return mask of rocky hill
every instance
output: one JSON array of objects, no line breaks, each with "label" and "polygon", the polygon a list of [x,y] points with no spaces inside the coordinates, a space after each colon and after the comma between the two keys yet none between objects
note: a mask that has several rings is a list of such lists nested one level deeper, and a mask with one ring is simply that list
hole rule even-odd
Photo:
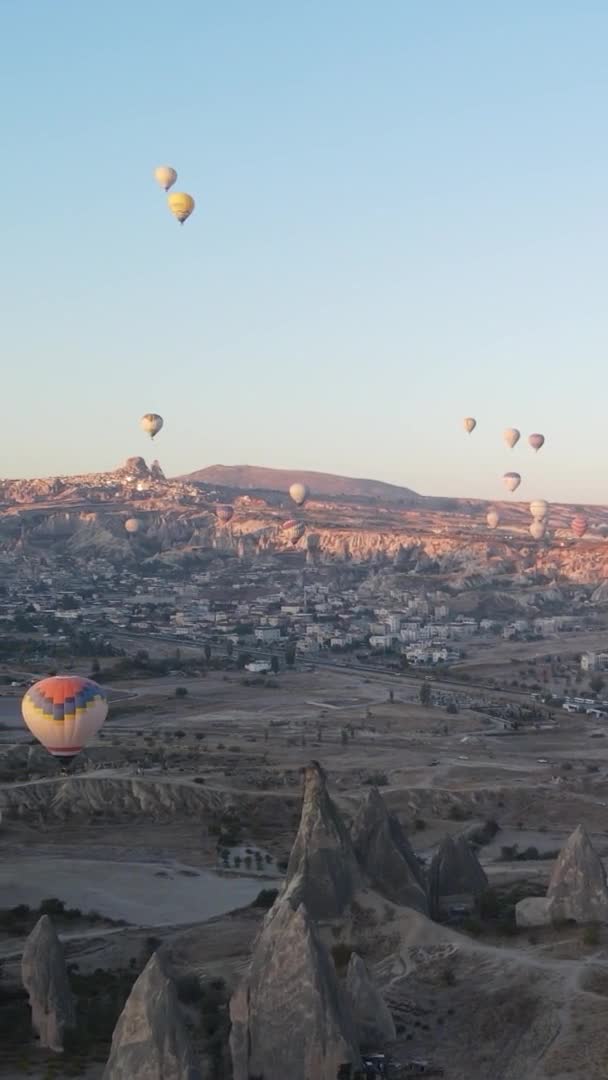
[{"label": "rocky hill", "polygon": [[313,498],[342,498],[373,500],[388,503],[397,503],[410,506],[419,504],[424,500],[411,489],[375,480],[354,478],[326,473],[271,468],[245,465],[235,466],[213,465],[193,472],[181,478],[187,482],[199,482],[242,490],[286,492],[292,483],[298,481],[307,485]]}]

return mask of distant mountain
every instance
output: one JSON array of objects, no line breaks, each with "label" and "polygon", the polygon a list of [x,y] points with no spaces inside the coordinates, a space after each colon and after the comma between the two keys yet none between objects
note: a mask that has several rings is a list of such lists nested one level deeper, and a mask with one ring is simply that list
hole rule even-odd
[{"label": "distant mountain", "polygon": [[320,472],[269,468],[245,465],[239,466],[212,465],[179,478],[185,481],[202,483],[246,490],[287,492],[290,485],[296,481],[304,482],[309,488],[312,497],[329,498],[358,498],[411,505],[415,505],[423,501],[419,495],[410,489],[375,480],[348,477]]}]

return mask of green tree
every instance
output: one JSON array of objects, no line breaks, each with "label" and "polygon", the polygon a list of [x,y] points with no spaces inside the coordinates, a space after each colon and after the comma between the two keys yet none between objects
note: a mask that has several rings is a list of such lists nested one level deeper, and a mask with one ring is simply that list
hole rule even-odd
[{"label": "green tree", "polygon": [[274,674],[278,674],[279,670],[279,658],[275,655],[271,655],[271,668]]},{"label": "green tree", "polygon": [[601,674],[594,674],[590,680],[590,686],[592,691],[599,693],[603,688],[605,684],[605,681]]},{"label": "green tree", "polygon": [[419,695],[420,703],[426,707],[430,706],[432,698],[432,694],[430,685],[425,681],[420,688]]},{"label": "green tree", "polygon": [[295,643],[290,642],[286,647],[285,652],[285,659],[286,663],[289,667],[293,667],[295,662],[296,654],[296,647]]},{"label": "green tree", "polygon": [[204,653],[206,661],[209,662],[212,652],[210,643],[206,643],[204,647]]}]

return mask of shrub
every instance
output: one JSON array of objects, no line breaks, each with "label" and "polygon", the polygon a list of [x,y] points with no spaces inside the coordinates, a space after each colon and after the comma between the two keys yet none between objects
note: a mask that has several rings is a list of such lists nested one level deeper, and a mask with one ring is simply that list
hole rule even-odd
[{"label": "shrub", "polygon": [[600,943],[600,927],[596,924],[592,924],[584,928],[582,937],[584,945],[591,946],[598,946]]},{"label": "shrub", "polygon": [[175,687],[175,696],[182,698],[188,695],[188,688],[181,686]]},{"label": "shrub", "polygon": [[65,903],[57,898],[49,898],[42,901],[39,909],[41,915],[58,916],[65,914]]},{"label": "shrub", "polygon": [[352,946],[346,943],[339,943],[331,947],[331,952],[335,967],[337,971],[342,970],[347,967],[354,950]]},{"label": "shrub", "polygon": [[273,905],[278,894],[278,889],[264,888],[259,892],[257,896],[252,902],[251,906],[257,908],[262,908],[265,910],[269,910]]},{"label": "shrub", "polygon": [[363,783],[369,786],[374,786],[378,787],[387,786],[389,782],[387,775],[383,772],[370,773],[364,780]]},{"label": "shrub", "polygon": [[175,982],[177,993],[179,1000],[185,1004],[193,1004],[201,1000],[203,996],[203,990],[198,976],[193,973],[180,976]]}]

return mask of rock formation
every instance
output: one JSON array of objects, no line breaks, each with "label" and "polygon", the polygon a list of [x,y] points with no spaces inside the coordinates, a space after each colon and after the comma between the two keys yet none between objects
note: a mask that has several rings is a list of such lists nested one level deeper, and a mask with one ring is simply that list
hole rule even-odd
[{"label": "rock formation", "polygon": [[40,1040],[40,1045],[58,1052],[63,1050],[65,1031],[75,1026],[75,1008],[64,959],[63,949],[50,918],[43,914],[25,942],[21,967],[23,984],[28,993],[32,1017],[32,1025]]},{"label": "rock formation", "polygon": [[581,825],[571,835],[562,849],[553,869],[547,893],[549,919],[554,922],[562,920],[572,919],[579,923],[608,921],[608,889],[605,870],[599,856],[594,849],[586,832]]},{"label": "rock formation", "polygon": [[285,894],[295,908],[303,902],[312,920],[332,919],[341,915],[361,884],[361,877],[349,834],[327,791],[325,775],[320,765],[313,763],[304,770],[304,789],[301,820],[289,861],[286,878]]},{"label": "rock formation", "polygon": [[155,952],[135,983],[114,1030],[110,1056],[103,1075],[103,1080],[202,1080],[202,1075],[195,1063],[188,1034],[182,1019],[174,985],[164,972],[161,962]]},{"label": "rock formation", "polygon": [[377,789],[372,788],[359,810],[351,832],[355,853],[361,866],[378,892],[394,903],[416,908],[423,913],[428,914],[428,904],[423,873],[398,820],[388,812],[385,802]]},{"label": "rock formation", "polygon": [[518,902],[515,907],[515,917],[517,926],[523,929],[543,926],[550,924],[549,903],[546,897],[527,897]]},{"label": "rock formation", "polygon": [[370,977],[364,962],[358,954],[352,953],[348,967],[346,979],[346,991],[355,1022],[360,1049],[365,1050],[381,1050],[389,1043],[396,1039],[396,1030],[391,1014],[380,993]]},{"label": "rock formation", "polygon": [[446,836],[432,860],[430,871],[429,889],[431,912],[434,918],[440,917],[443,905],[451,899],[455,903],[477,902],[488,887],[488,880],[475,854],[463,836],[456,837]]},{"label": "rock formation", "polygon": [[354,1020],[340,987],[331,957],[320,940],[303,904],[294,909],[288,898],[280,898],[269,913],[254,949],[249,975],[233,996],[230,1005],[232,1026],[230,1040],[234,1080],[249,1080],[253,1076],[267,1080],[335,1080],[341,1064],[360,1064]]}]

